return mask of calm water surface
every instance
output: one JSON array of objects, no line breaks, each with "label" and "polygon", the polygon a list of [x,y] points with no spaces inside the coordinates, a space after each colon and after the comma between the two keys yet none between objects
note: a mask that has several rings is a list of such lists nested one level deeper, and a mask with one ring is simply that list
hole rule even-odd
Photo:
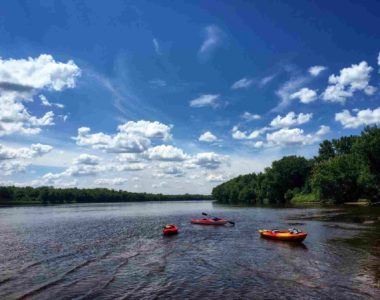
[{"label": "calm water surface", "polygon": [[[311,208],[305,209],[243,208],[217,206],[206,202],[179,202],[73,205],[0,208],[0,299],[211,299],[309,299],[313,298],[334,299],[376,299],[380,294],[380,237],[377,233],[377,223],[359,218],[354,220],[337,217],[331,222],[330,216],[345,216],[345,210]],[[260,239],[256,231],[260,228],[288,228],[294,225],[310,234],[303,244],[299,245]],[[203,210],[217,216],[229,218],[236,222],[236,226],[208,227],[190,224],[190,219],[200,217]],[[181,231],[179,235],[167,238],[161,237],[161,227],[167,223],[177,223]]]}]

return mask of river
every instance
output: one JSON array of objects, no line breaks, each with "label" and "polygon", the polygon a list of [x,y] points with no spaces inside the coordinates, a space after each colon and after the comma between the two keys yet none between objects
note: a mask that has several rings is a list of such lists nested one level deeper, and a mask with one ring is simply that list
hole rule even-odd
[{"label": "river", "polygon": [[[284,208],[230,207],[216,205],[209,201],[162,202],[14,207],[0,208],[0,299],[214,299],[375,299],[380,293],[380,240],[378,223],[362,219],[368,212],[362,208],[353,208],[349,210],[332,208]],[[256,230],[260,228],[284,228],[297,227],[310,233],[302,245],[261,239]],[[236,221],[236,226],[213,227],[189,224],[192,218],[200,218],[203,211]],[[167,223],[176,223],[181,230],[177,236],[165,237],[161,236],[161,227]],[[360,210],[360,218],[356,216],[355,209]]]}]

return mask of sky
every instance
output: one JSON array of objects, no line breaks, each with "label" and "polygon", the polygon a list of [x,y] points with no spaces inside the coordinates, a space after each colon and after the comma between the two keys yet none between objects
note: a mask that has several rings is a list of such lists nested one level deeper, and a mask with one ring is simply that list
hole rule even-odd
[{"label": "sky", "polygon": [[0,6],[0,184],[22,186],[101,187],[139,192],[164,193],[210,193],[213,187],[238,175],[261,171],[275,160],[287,155],[300,155],[310,158],[318,154],[318,144],[325,139],[360,133],[365,126],[380,124],[380,91],[379,87],[380,47],[379,41],[380,3],[372,1],[115,1],[27,1],[3,0]]}]

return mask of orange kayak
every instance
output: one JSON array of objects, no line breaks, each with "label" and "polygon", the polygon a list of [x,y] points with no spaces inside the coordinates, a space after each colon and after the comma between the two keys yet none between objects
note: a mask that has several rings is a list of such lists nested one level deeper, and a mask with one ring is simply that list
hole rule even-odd
[{"label": "orange kayak", "polygon": [[178,233],[178,229],[176,225],[172,224],[167,224],[169,225],[164,226],[163,231],[163,235],[169,236],[167,235],[173,235]]},{"label": "orange kayak", "polygon": [[286,241],[301,242],[307,237],[307,233],[301,232],[302,231],[284,230],[268,230],[262,229],[258,231],[260,233],[261,237],[279,240]]}]

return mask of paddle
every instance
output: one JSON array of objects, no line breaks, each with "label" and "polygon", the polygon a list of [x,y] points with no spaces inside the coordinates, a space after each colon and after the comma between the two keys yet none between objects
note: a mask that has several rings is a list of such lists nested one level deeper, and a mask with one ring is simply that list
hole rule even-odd
[{"label": "paddle", "polygon": [[[202,212],[202,215],[207,216],[211,218],[212,216],[206,213]],[[235,222],[228,220],[226,220],[227,222],[233,225],[235,225]]]}]

